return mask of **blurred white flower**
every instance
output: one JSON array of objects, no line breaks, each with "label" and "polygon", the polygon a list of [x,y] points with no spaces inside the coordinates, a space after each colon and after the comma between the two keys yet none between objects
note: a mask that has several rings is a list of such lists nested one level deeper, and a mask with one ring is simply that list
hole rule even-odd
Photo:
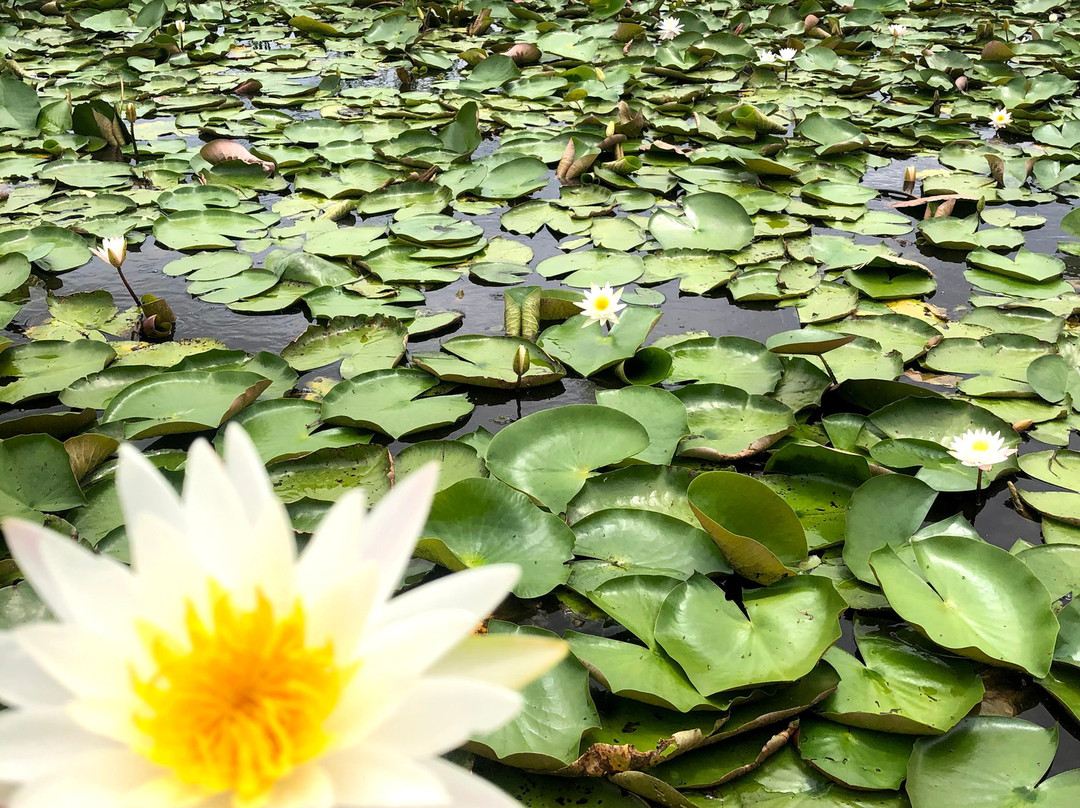
[{"label": "blurred white flower", "polygon": [[659,38],[661,41],[672,40],[684,32],[684,28],[680,21],[673,17],[666,17],[661,20],[659,27]]},{"label": "blurred white flower", "polygon": [[988,471],[994,465],[1004,462],[1018,450],[1014,448],[1007,448],[999,432],[991,433],[985,429],[968,430],[961,435],[948,439],[949,454],[966,466],[978,468],[983,471]]},{"label": "blurred white flower", "polygon": [[793,48],[784,48],[780,50],[778,55],[780,60],[787,62],[793,61],[798,56],[798,51]]},{"label": "blurred white flower", "polygon": [[122,236],[110,236],[103,239],[100,247],[91,247],[90,252],[97,257],[115,268],[120,269],[126,259],[127,247],[126,237]]},{"label": "blurred white flower", "polygon": [[308,808],[338,806],[516,807],[518,803],[479,778],[439,757],[473,735],[497,729],[517,713],[522,699],[516,691],[563,657],[563,643],[533,636],[472,634],[519,578],[516,565],[483,566],[452,574],[392,599],[427,517],[436,484],[434,465],[411,474],[368,514],[362,491],[350,490],[331,508],[299,557],[288,515],[274,491],[254,445],[239,426],[227,429],[224,462],[205,441],[196,442],[188,455],[182,497],[134,447],[122,446],[117,485],[133,561],[131,569],[38,525],[9,518],[2,527],[18,567],[59,621],[30,623],[0,634],[0,698],[11,708],[0,713],[0,783],[17,787],[9,805],[27,808],[197,808]]},{"label": "blurred white flower", "polygon": [[759,63],[767,65],[775,64],[778,60],[776,53],[766,50],[758,51],[758,59]]},{"label": "blurred white flower", "polygon": [[895,38],[899,38],[905,35],[908,31],[907,27],[899,24],[892,24],[888,26],[889,33]]},{"label": "blurred white flower", "polygon": [[611,284],[607,284],[602,288],[593,283],[582,301],[575,303],[588,318],[582,327],[586,327],[595,322],[605,323],[613,325],[619,322],[619,312],[627,306],[619,302],[623,289],[613,290]]},{"label": "blurred white flower", "polygon": [[999,130],[1009,125],[1012,119],[1011,114],[1003,108],[991,111],[989,121],[995,130]]}]

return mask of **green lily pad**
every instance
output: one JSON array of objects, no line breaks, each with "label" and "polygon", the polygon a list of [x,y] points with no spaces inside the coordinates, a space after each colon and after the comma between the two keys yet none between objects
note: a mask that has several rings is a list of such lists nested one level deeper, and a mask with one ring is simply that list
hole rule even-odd
[{"label": "green lily pad", "polygon": [[450,425],[471,413],[473,406],[464,395],[424,395],[438,384],[438,379],[421,370],[402,368],[369,371],[338,383],[324,398],[322,404],[322,417],[327,423],[375,430],[396,439],[408,434]]},{"label": "green lily pad", "polygon": [[924,639],[907,627],[894,632],[866,630],[857,622],[855,639],[862,661],[839,648],[830,648],[824,658],[840,673],[841,680],[836,692],[822,703],[819,710],[824,717],[843,724],[877,731],[910,735],[940,734],[949,730],[982,700],[984,691],[982,680],[973,664],[964,660],[932,653]]},{"label": "green lily pad", "polygon": [[945,736],[923,739],[916,743],[909,765],[907,789],[912,801],[912,808],[930,808],[944,803],[961,808],[992,805],[996,808],[1020,808],[1024,806],[1044,806],[1048,808],[1065,808],[1080,798],[1080,773],[1075,770],[1041,781],[1053,761],[1058,744],[1058,728],[1043,728],[1022,719],[997,716],[980,716],[967,719]]},{"label": "green lily pad", "polygon": [[690,432],[687,422],[686,409],[678,397],[666,391],[650,387],[630,387],[617,390],[598,390],[596,394],[597,403],[626,413],[643,425],[649,433],[650,443],[646,449],[633,457],[635,461],[664,465],[670,463],[679,443]]},{"label": "green lily pad", "polygon": [[460,481],[436,494],[428,520],[417,548],[418,555],[455,570],[497,563],[515,563],[522,569],[522,576],[512,591],[519,597],[528,598],[540,597],[566,581],[570,572],[567,562],[572,558],[573,534],[561,519],[538,508],[524,495],[497,480],[485,478],[473,478]]},{"label": "green lily pad", "polygon": [[901,549],[917,533],[937,497],[936,491],[917,479],[903,475],[882,475],[866,481],[853,493],[846,510],[845,537],[843,552],[844,562],[855,576],[864,582],[876,585],[877,580],[870,566],[870,558],[875,551],[886,546]]},{"label": "green lily pad", "polygon": [[1058,626],[1046,588],[1022,561],[997,547],[959,536],[939,536],[912,542],[917,570],[906,564],[892,547],[885,546],[870,555],[870,566],[894,609],[939,645],[978,660],[1024,670],[1039,678],[1046,675],[1052,661]]},{"label": "green lily pad", "polygon": [[389,492],[393,471],[389,452],[382,446],[357,444],[343,447],[324,447],[302,457],[276,463],[267,470],[276,495],[286,503],[314,501],[321,502],[334,502],[352,489],[363,488],[368,502],[373,504]]},{"label": "green lily pad", "polygon": [[86,503],[72,469],[71,461],[63,443],[48,435],[32,434],[12,437],[0,441],[0,518],[17,517],[42,523],[41,511],[63,511]]},{"label": "green lily pad", "polygon": [[647,430],[630,416],[609,408],[592,405],[569,405],[560,408],[533,413],[501,430],[490,443],[486,457],[489,469],[493,475],[530,496],[557,514],[565,511],[568,504],[594,470],[623,461],[645,449],[650,441]]},{"label": "green lily pad", "polygon": [[585,376],[589,376],[634,356],[660,318],[660,312],[649,308],[631,306],[621,312],[619,321],[610,327],[610,331],[605,333],[598,321],[583,327],[587,320],[584,315],[577,315],[562,323],[549,327],[541,335],[537,343],[549,354]]},{"label": "green lily pad", "polygon": [[[565,370],[557,360],[550,357],[534,344],[520,338],[476,335],[467,335],[450,339],[442,344],[442,351],[415,351],[410,357],[414,365],[444,380],[478,386],[510,389],[555,383],[565,375]],[[522,346],[528,358],[528,367],[520,377],[514,372],[515,358]]]},{"label": "green lily pad", "polygon": [[270,380],[254,372],[225,370],[213,372],[193,370],[159,374],[136,381],[125,387],[112,398],[102,417],[102,423],[123,422],[126,437],[134,439],[163,435],[203,431],[216,428],[251,403],[271,384]]},{"label": "green lily pad", "polygon": [[742,205],[727,195],[718,193],[698,193],[683,198],[683,217],[678,217],[664,209],[657,210],[650,219],[649,230],[664,250],[683,249],[717,251],[737,251],[750,244],[754,236],[754,225]]},{"label": "green lily pad", "polygon": [[812,766],[840,784],[857,789],[880,790],[898,790],[907,775],[907,766],[915,739],[883,732],[845,726],[827,721],[807,718],[800,722],[798,737],[799,755]]},{"label": "green lily pad", "polygon": [[669,514],[640,509],[614,507],[591,514],[574,523],[574,554],[583,558],[574,564],[570,584],[579,591],[591,592],[609,579],[628,575],[664,575],[684,580],[697,571],[707,574],[731,572],[731,568],[707,533]]},{"label": "green lily pad", "polygon": [[794,573],[790,568],[806,560],[808,551],[804,529],[793,509],[767,485],[751,477],[731,472],[715,471],[699,475],[689,486],[687,494],[691,509],[736,572],[756,582],[768,584]]},{"label": "green lily pad", "polygon": [[0,377],[15,378],[0,388],[0,403],[13,404],[59,392],[79,379],[102,370],[116,355],[112,347],[104,343],[88,340],[73,342],[47,340],[11,346],[0,352]]},{"label": "green lily pad", "polygon": [[[256,402],[238,413],[232,420],[242,426],[254,443],[264,464],[270,464],[302,457],[325,448],[339,448],[369,442],[370,433],[344,427],[321,429],[321,408],[319,403],[300,399],[269,399]],[[220,435],[216,443],[222,443]]]},{"label": "green lily pad", "polygon": [[690,434],[679,443],[678,455],[716,460],[728,460],[748,457],[763,451],[795,427],[794,414],[785,404],[759,395],[751,395],[740,389],[719,384],[692,384],[678,390],[675,394],[685,407],[687,422]]},{"label": "green lily pad", "polygon": [[[829,646],[840,637],[839,613],[848,607],[827,579],[809,576],[788,578],[761,589],[744,592],[742,608],[726,598],[724,591],[700,574],[674,587],[664,602],[656,622],[655,634],[660,646],[680,665],[699,692],[709,694],[769,683],[795,681],[811,671]],[[718,644],[726,649],[726,663],[720,666],[714,664],[713,650]]]},{"label": "green lily pad", "polygon": [[685,340],[667,348],[673,359],[673,366],[669,381],[673,383],[693,381],[726,385],[739,388],[752,395],[764,395],[774,390],[783,373],[783,366],[779,359],[761,344],[743,337],[703,337]]},{"label": "green lily pad", "polygon": [[281,352],[281,356],[296,370],[305,371],[330,365],[341,359],[341,373],[344,378],[350,378],[374,370],[392,368],[404,355],[407,332],[401,321],[378,315],[373,317],[335,317],[324,323],[311,325]]},{"label": "green lily pad", "polygon": [[[575,761],[579,754],[582,735],[588,730],[599,727],[600,720],[589,692],[588,673],[582,664],[572,655],[521,690],[524,707],[513,720],[494,732],[474,738],[465,748],[508,765],[542,771],[559,769]],[[488,633],[533,635],[553,637],[552,632],[530,626],[519,626],[499,621],[490,621]]]}]

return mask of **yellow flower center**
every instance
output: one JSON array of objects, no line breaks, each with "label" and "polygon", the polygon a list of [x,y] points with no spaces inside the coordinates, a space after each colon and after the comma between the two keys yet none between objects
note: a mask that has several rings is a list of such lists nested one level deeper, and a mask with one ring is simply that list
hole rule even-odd
[{"label": "yellow flower center", "polygon": [[331,739],[322,727],[356,668],[336,664],[332,644],[309,648],[305,641],[305,615],[299,602],[288,615],[277,615],[261,591],[253,608],[246,611],[238,609],[228,594],[215,594],[210,621],[204,622],[190,603],[186,617],[187,643],[177,643],[159,633],[149,641],[156,672],[134,685],[143,703],[134,720],[145,736],[145,747],[138,750],[149,759],[171,770],[181,781],[206,788],[210,793],[233,792],[241,801],[259,805],[279,779],[301,764],[324,752]]},{"label": "yellow flower center", "polygon": [[980,452],[985,452],[989,450],[989,443],[985,440],[977,440],[972,443],[971,447],[973,451]]},{"label": "yellow flower center", "polygon": [[610,299],[606,296],[598,296],[594,301],[594,308],[598,311],[606,311],[610,306]]}]

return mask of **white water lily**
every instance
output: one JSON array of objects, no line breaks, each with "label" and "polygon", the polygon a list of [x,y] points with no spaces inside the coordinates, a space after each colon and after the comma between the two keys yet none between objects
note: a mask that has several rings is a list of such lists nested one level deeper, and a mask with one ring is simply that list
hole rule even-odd
[{"label": "white water lily", "polygon": [[996,131],[1009,125],[1012,119],[1011,114],[1004,108],[1000,108],[992,111],[989,117],[989,121],[991,125]]},{"label": "white water lily", "polygon": [[966,466],[978,468],[982,471],[988,471],[994,465],[1004,462],[1017,451],[1016,448],[1007,448],[999,432],[992,433],[985,429],[968,430],[961,435],[948,439],[949,454]]},{"label": "white water lily", "polygon": [[771,51],[764,50],[758,52],[758,59],[759,63],[767,65],[775,64],[778,60],[777,54]]},{"label": "white water lily", "polygon": [[786,62],[792,61],[798,56],[798,51],[793,48],[784,48],[779,51],[778,55],[780,60]]},{"label": "white water lily", "polygon": [[595,322],[605,323],[613,325],[619,322],[619,312],[627,306],[619,302],[623,289],[613,290],[610,283],[602,287],[592,284],[589,291],[585,293],[583,301],[575,303],[588,318],[582,327],[586,327]]},{"label": "white water lily", "polygon": [[662,41],[672,40],[684,32],[684,28],[681,22],[677,19],[673,17],[666,17],[661,20],[659,27],[659,39]]},{"label": "white water lily", "polygon": [[111,265],[115,268],[120,269],[126,259],[127,251],[127,244],[125,236],[110,236],[103,239],[100,247],[91,247],[90,252],[103,261]]},{"label": "white water lily", "polygon": [[0,714],[0,792],[14,784],[8,808],[315,808],[385,806],[518,806],[494,786],[439,757],[475,734],[491,731],[508,721],[520,708],[518,689],[555,664],[564,654],[563,643],[541,637],[472,634],[519,578],[516,565],[483,566],[450,575],[392,599],[424,524],[436,486],[432,465],[409,476],[368,514],[360,490],[349,491],[331,508],[299,557],[289,519],[249,438],[238,426],[228,427],[224,462],[204,440],[192,445],[181,497],[134,447],[122,446],[117,485],[134,563],[130,569],[39,525],[6,519],[3,531],[20,570],[57,618],[0,632],[0,698],[11,708]]},{"label": "white water lily", "polygon": [[899,38],[905,35],[908,31],[906,26],[898,24],[890,24],[888,27],[889,34],[895,38]]}]

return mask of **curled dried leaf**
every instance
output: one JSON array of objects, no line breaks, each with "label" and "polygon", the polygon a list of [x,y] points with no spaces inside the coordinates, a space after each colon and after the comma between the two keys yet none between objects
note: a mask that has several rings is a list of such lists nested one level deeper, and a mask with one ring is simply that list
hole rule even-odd
[{"label": "curled dried leaf", "polygon": [[234,141],[225,139],[218,139],[205,144],[200,151],[200,156],[208,162],[214,165],[224,162],[235,160],[259,166],[269,173],[273,173],[276,167],[273,162],[261,160],[250,152],[242,145]]}]

